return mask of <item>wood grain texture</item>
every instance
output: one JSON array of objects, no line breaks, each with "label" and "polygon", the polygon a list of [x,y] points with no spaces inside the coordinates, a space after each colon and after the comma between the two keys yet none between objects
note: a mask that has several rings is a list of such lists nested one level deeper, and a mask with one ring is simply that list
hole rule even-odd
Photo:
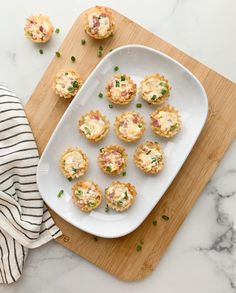
[{"label": "wood grain texture", "polygon": [[[54,58],[42,78],[26,106],[26,112],[36,139],[41,154],[54,129],[70,102],[56,96],[52,89],[53,76],[61,69],[73,67],[79,71],[85,80],[100,60],[97,56],[98,45],[102,45],[104,49],[104,56],[111,49],[127,44],[142,44],[163,52],[182,63],[186,67],[201,81],[207,93],[209,100],[209,115],[205,126],[187,160],[168,190],[148,217],[138,229],[126,236],[116,239],[110,239],[98,238],[96,242],[93,236],[74,227],[66,222],[53,212],[52,213],[54,219],[65,235],[60,237],[56,241],[89,261],[121,279],[130,281],[142,279],[153,271],[180,226],[190,211],[236,134],[235,116],[236,112],[236,88],[235,84],[213,71],[125,17],[114,11],[117,27],[115,36],[103,41],[94,41],[85,34],[83,28],[83,15],[78,17],[59,50],[62,58]],[[144,240],[143,250],[137,253],[136,246],[140,240]],[[72,64],[70,58],[71,54],[77,57],[77,62]],[[84,47],[80,43],[80,39],[86,39],[87,43]],[[170,217],[168,221],[161,218],[164,214]],[[154,219],[158,220],[156,227],[151,223]]]}]

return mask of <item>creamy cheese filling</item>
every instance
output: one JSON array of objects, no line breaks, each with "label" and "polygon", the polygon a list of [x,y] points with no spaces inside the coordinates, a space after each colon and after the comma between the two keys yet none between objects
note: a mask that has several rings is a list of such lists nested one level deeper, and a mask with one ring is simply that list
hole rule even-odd
[{"label": "creamy cheese filling", "polygon": [[55,87],[58,92],[65,95],[69,93],[75,94],[78,90],[80,86],[77,79],[78,79],[77,75],[72,72],[63,72],[65,73],[61,73],[58,77],[57,75],[56,83]]},{"label": "creamy cheese filling", "polygon": [[80,130],[83,131],[87,138],[97,137],[99,136],[104,132],[105,122],[100,118],[102,117],[95,117],[88,115],[86,115],[83,123],[80,127]]},{"label": "creamy cheese filling", "polygon": [[162,155],[157,148],[153,147],[144,146],[138,157],[139,157],[140,161],[140,162],[142,166],[145,170],[149,171],[153,168],[157,166],[160,161],[162,157]]},{"label": "creamy cheese filling", "polygon": [[124,207],[130,204],[130,202],[133,198],[133,196],[130,192],[128,188],[125,186],[120,184],[116,184],[109,187],[106,192],[107,196],[112,203],[112,204],[122,207]]},{"label": "creamy cheese filling", "polygon": [[157,121],[159,128],[160,126],[161,131],[165,133],[173,131],[177,128],[179,127],[179,123],[177,115],[174,113],[165,111],[161,111],[153,118]]},{"label": "creamy cheese filling", "polygon": [[125,160],[121,153],[115,150],[111,150],[109,151],[105,151],[102,158],[102,161],[106,170],[109,172],[113,172],[119,170],[121,166],[125,163]]},{"label": "creamy cheese filling", "polygon": [[142,84],[142,90],[145,95],[146,99],[151,102],[154,101],[158,100],[161,96],[165,95],[168,91],[168,86],[166,82],[153,77],[150,78]]},{"label": "creamy cheese filling", "polygon": [[110,86],[110,91],[112,98],[112,99],[117,100],[121,97],[128,100],[133,93],[133,85],[123,74],[121,78],[116,77],[111,83]]},{"label": "creamy cheese filling", "polygon": [[99,202],[100,198],[100,195],[93,184],[89,182],[84,182],[80,185],[82,186],[78,186],[75,192],[75,194],[78,200],[78,203],[82,206],[86,205],[90,207],[96,207]]},{"label": "creamy cheese filling", "polygon": [[109,18],[106,14],[102,13],[95,12],[88,15],[88,25],[92,34],[99,34],[97,35],[102,36],[106,35],[110,28],[110,22]]},{"label": "creamy cheese filling", "polygon": [[28,35],[34,39],[38,39],[45,40],[43,39],[47,36],[51,29],[51,26],[49,22],[31,17],[32,18],[28,18],[26,24],[26,30]]},{"label": "creamy cheese filling", "polygon": [[74,174],[79,174],[81,169],[85,168],[85,161],[82,155],[79,151],[74,151],[66,153],[63,158],[64,162],[64,168],[67,173],[71,176],[76,175]]},{"label": "creamy cheese filling", "polygon": [[139,117],[138,117],[135,115],[129,114],[125,116],[120,121],[119,131],[123,136],[131,138],[135,138],[139,136],[142,131],[143,124],[139,122]]}]

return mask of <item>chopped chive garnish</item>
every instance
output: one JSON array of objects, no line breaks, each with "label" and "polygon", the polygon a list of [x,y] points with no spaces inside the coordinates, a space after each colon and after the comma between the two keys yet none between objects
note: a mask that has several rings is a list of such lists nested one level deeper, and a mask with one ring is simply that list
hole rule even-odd
[{"label": "chopped chive garnish", "polygon": [[142,108],[142,104],[141,103],[137,103],[136,106],[138,108]]},{"label": "chopped chive garnish", "polygon": [[126,176],[126,172],[124,172],[123,171],[122,176]]},{"label": "chopped chive garnish", "polygon": [[121,81],[125,81],[126,77],[125,75],[121,75]]},{"label": "chopped chive garnish", "polygon": [[116,84],[115,85],[116,87],[120,87],[120,82],[116,80]]},{"label": "chopped chive garnish", "polygon": [[169,219],[170,218],[166,215],[162,215],[162,219],[165,219],[163,220],[168,221]]},{"label": "chopped chive garnish", "polygon": [[112,104],[111,104],[109,104],[109,108],[111,108],[112,110],[113,106]]},{"label": "chopped chive garnish", "polygon": [[151,153],[151,150],[150,150],[145,154],[147,155]]},{"label": "chopped chive garnish", "polygon": [[68,72],[65,72],[66,77],[68,74]]},{"label": "chopped chive garnish", "polygon": [[85,45],[86,44],[86,40],[84,39],[81,40],[81,45]]},{"label": "chopped chive garnish", "polygon": [[114,68],[114,71],[118,71],[119,69],[118,65],[117,67],[116,65]]},{"label": "chopped chive garnish", "polygon": [[101,46],[99,46],[99,50],[102,51],[103,51],[103,47]]},{"label": "chopped chive garnish", "polygon": [[162,95],[165,95],[167,92],[166,88],[165,90],[164,88],[161,92]]},{"label": "chopped chive garnish", "polygon": [[98,95],[99,98],[103,98],[103,93],[100,92]]},{"label": "chopped chive garnish", "polygon": [[125,191],[125,195],[124,199],[128,200],[126,199],[128,199],[128,195],[127,191]]},{"label": "chopped chive garnish", "polygon": [[60,31],[60,29],[58,28],[56,28],[55,33],[57,33],[57,35]]},{"label": "chopped chive garnish", "polygon": [[113,50],[114,49],[110,49],[109,52],[112,52]]},{"label": "chopped chive garnish", "polygon": [[144,240],[140,240],[140,244],[143,245],[144,244]]},{"label": "chopped chive garnish", "polygon": [[101,50],[98,50],[97,55],[99,58],[102,57],[103,53]]},{"label": "chopped chive garnish", "polygon": [[61,198],[64,192],[64,190],[60,190],[58,194],[57,195],[58,198]]},{"label": "chopped chive garnish", "polygon": [[72,166],[72,171],[75,173],[79,170],[77,169],[73,167]]},{"label": "chopped chive garnish", "polygon": [[157,220],[153,220],[152,224],[155,226],[157,225]]},{"label": "chopped chive garnish", "polygon": [[105,193],[108,189],[109,188],[105,188]]},{"label": "chopped chive garnish", "polygon": [[109,37],[113,37],[114,35],[114,33],[112,32]]},{"label": "chopped chive garnish", "polygon": [[106,213],[110,212],[109,211],[109,209],[108,205],[106,205],[105,210]]},{"label": "chopped chive garnish", "polygon": [[74,91],[74,88],[71,86],[66,89],[70,92]]},{"label": "chopped chive garnish", "polygon": [[76,58],[73,56],[71,56],[71,61],[74,62],[76,61]]},{"label": "chopped chive garnish", "polygon": [[136,251],[138,252],[142,250],[142,247],[139,243],[136,247]]},{"label": "chopped chive garnish", "polygon": [[153,95],[151,99],[152,100],[154,100],[158,97],[155,95]]},{"label": "chopped chive garnish", "polygon": [[72,181],[72,178],[70,177],[66,179],[68,179],[68,181]]},{"label": "chopped chive garnish", "polygon": [[102,152],[104,148],[100,148],[100,152]]},{"label": "chopped chive garnish", "polygon": [[41,54],[43,54],[43,49],[40,49],[39,52]]},{"label": "chopped chive garnish", "polygon": [[59,51],[58,51],[54,54],[59,58],[61,57],[61,55]]},{"label": "chopped chive garnish", "polygon": [[109,166],[106,166],[106,170],[109,172],[111,172],[111,166],[107,165]]},{"label": "chopped chive garnish", "polygon": [[157,159],[156,158],[152,158],[151,164],[152,163],[153,163],[157,161]]},{"label": "chopped chive garnish", "polygon": [[94,237],[94,241],[97,242],[98,240],[98,239],[95,235]]},{"label": "chopped chive garnish", "polygon": [[142,128],[142,124],[138,124],[138,127],[141,128]]},{"label": "chopped chive garnish", "polygon": [[73,85],[73,88],[78,88],[79,86],[79,84],[77,80],[75,80],[72,85]]}]

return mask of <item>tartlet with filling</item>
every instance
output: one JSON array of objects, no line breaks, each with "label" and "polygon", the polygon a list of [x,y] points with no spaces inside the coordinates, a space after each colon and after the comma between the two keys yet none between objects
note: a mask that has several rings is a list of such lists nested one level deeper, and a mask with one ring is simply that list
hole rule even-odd
[{"label": "tartlet with filling", "polygon": [[72,198],[75,205],[79,207],[81,211],[85,212],[89,212],[97,208],[98,208],[102,201],[102,192],[100,188],[97,184],[90,180],[82,180],[75,183],[72,188]]},{"label": "tartlet with filling", "polygon": [[176,135],[181,129],[181,124],[182,126],[181,119],[179,113],[173,106],[167,105],[167,106],[159,108],[150,115],[151,121],[151,127],[154,133],[158,135],[163,137],[170,138]]},{"label": "tartlet with filling", "polygon": [[78,147],[67,147],[69,148],[65,149],[60,159],[60,168],[62,173],[67,179],[71,180],[77,178],[84,175],[88,169],[88,165],[89,163],[87,155]]},{"label": "tartlet with filling", "polygon": [[105,191],[105,197],[108,207],[117,211],[120,212],[127,210],[134,202],[137,194],[135,187],[131,184],[117,181],[114,181]]},{"label": "tartlet with filling", "polygon": [[135,151],[134,156],[134,160],[135,164],[139,169],[145,173],[150,174],[156,174],[160,172],[163,169],[164,165],[164,154],[159,143],[150,141],[146,141],[146,142],[138,146]]},{"label": "tartlet with filling", "polygon": [[112,35],[114,31],[115,27],[115,24],[113,15],[111,9],[104,7],[100,6],[96,6],[88,10],[85,15],[85,32],[90,36],[96,39],[104,39]]},{"label": "tartlet with filling", "polygon": [[111,175],[117,175],[121,174],[125,170],[127,163],[127,161],[128,157],[124,147],[120,145],[114,145],[116,144],[112,145],[108,145],[105,147],[100,149],[100,152],[98,156],[98,163],[101,170],[105,173]]},{"label": "tartlet with filling", "polygon": [[34,15],[27,18],[26,23],[24,28],[25,36],[32,41],[36,43],[44,43],[48,41],[51,37],[54,30],[54,28],[48,16],[40,14],[38,15]]},{"label": "tartlet with filling", "polygon": [[99,141],[106,136],[109,130],[110,125],[108,119],[102,114],[97,110],[95,111],[91,111],[82,116],[81,117],[78,124],[79,130],[82,135],[89,140],[95,142]]},{"label": "tartlet with filling", "polygon": [[118,137],[122,140],[126,142],[133,142],[141,138],[145,130],[145,122],[143,116],[136,112],[124,112],[122,113],[116,117],[115,124],[115,131]]},{"label": "tartlet with filling", "polygon": [[113,76],[111,80],[108,81],[106,88],[106,95],[109,101],[110,101],[115,104],[125,105],[132,101],[132,100],[136,94],[137,89],[136,85],[129,75],[125,74],[118,74]]},{"label": "tartlet with filling", "polygon": [[67,69],[69,70],[64,70],[59,72],[55,77],[54,88],[57,95],[64,98],[71,98],[75,96],[79,90],[82,85],[83,82],[78,72],[72,69]]},{"label": "tartlet with filling", "polygon": [[163,76],[157,73],[145,77],[141,82],[140,87],[140,94],[142,98],[150,104],[157,105],[159,105],[166,101],[169,98],[170,94],[171,87],[167,79]]}]

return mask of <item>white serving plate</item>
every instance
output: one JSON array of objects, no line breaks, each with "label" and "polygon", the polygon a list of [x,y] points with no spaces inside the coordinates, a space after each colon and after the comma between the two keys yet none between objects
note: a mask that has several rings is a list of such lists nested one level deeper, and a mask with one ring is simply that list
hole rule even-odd
[{"label": "white serving plate", "polygon": [[[40,192],[47,205],[68,222],[82,230],[101,237],[112,238],[123,236],[133,231],[140,225],[155,206],[171,183],[185,161],[200,133],[206,120],[208,109],[208,102],[206,94],[201,84],[192,73],[183,66],[165,54],[150,48],[138,45],[128,45],[119,48],[108,54],[98,65],[88,78],[62,117],[49,141],[40,160],[37,171],[37,181]],[[146,75],[158,72],[166,76],[169,80],[172,87],[169,103],[177,108],[181,115],[183,123],[183,129],[177,136],[170,140],[162,139],[153,134],[149,126],[149,115],[155,108],[144,101],[137,95],[134,100],[127,106],[115,106],[111,110],[106,98],[101,99],[97,96],[99,92],[105,93],[105,83],[114,73],[114,66],[119,66],[119,73],[130,74],[139,87],[140,80]],[[100,185],[103,190],[114,180],[129,182],[135,185],[138,195],[135,203],[128,211],[121,213],[110,211],[105,213],[105,202],[96,210],[89,213],[83,213],[74,205],[71,199],[71,187],[73,183],[63,177],[58,167],[59,158],[64,149],[70,145],[81,147],[88,155],[90,162],[90,169],[82,178],[91,179]],[[164,170],[155,176],[146,175],[137,169],[133,162],[133,154],[136,146],[148,139],[160,142],[164,150],[166,160]],[[118,143],[126,147],[129,157],[126,177],[111,177],[102,173],[97,165],[97,157],[100,148],[110,143]],[[117,114],[129,110],[139,111],[145,117],[147,128],[141,140],[135,143],[125,143],[119,140],[114,133],[113,123]],[[81,115],[92,109],[98,109],[108,117],[112,126],[107,137],[98,143],[91,143],[79,134],[77,127],[78,120]],[[59,199],[57,195],[62,188],[65,194]],[[142,103],[142,109],[136,109],[136,102]]]}]

